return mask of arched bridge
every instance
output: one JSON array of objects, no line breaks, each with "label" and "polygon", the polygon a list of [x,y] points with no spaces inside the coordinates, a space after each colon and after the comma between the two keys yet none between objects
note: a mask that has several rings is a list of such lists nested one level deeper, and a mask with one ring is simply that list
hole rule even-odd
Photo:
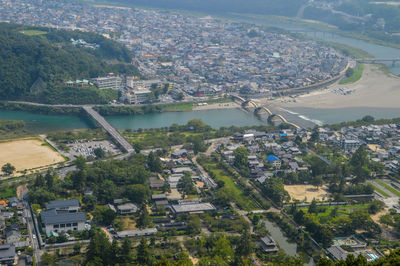
[{"label": "arched bridge", "polygon": [[260,115],[264,112],[265,112],[270,116],[274,115],[273,114],[271,110],[264,106],[260,106],[262,107],[257,107],[254,111],[254,112],[256,115]]},{"label": "arched bridge", "polygon": [[256,115],[260,115],[264,112],[268,114],[268,121],[271,122],[274,117],[279,118],[282,122],[290,125],[296,128],[300,128],[301,127],[296,124],[288,121],[285,117],[280,114],[275,114],[268,108],[264,106],[258,106],[258,104],[251,100],[248,100],[236,95],[232,95],[232,97],[240,101],[243,108],[247,108],[251,106],[255,108],[254,113]]}]

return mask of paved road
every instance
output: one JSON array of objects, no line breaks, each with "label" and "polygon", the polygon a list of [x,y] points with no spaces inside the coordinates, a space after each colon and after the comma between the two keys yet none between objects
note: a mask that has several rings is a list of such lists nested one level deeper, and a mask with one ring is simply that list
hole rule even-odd
[{"label": "paved road", "polygon": [[325,156],[320,155],[314,151],[308,148],[306,149],[307,153],[310,153],[316,156],[329,165],[333,164],[331,162],[331,161],[324,157]]},{"label": "paved road", "polygon": [[33,249],[33,256],[35,259],[36,263],[39,263],[41,255],[37,236],[36,237],[36,232],[34,228],[33,219],[30,209],[29,204],[27,200],[25,200],[28,192],[27,186],[25,186],[21,191],[19,197],[20,200],[23,200],[24,209],[23,212],[27,225],[27,229],[29,236],[30,244]]},{"label": "paved road", "polygon": [[132,146],[116,129],[112,126],[98,113],[90,106],[83,106],[82,108],[94,119],[114,138],[114,140],[118,142],[125,151],[130,152],[134,151],[133,147]]}]

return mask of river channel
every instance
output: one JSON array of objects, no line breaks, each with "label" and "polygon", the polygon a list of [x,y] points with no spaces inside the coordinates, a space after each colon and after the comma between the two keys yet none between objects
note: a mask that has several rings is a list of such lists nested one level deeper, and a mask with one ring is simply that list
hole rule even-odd
[{"label": "river channel", "polygon": [[[260,120],[252,114],[238,109],[223,109],[221,110],[191,111],[187,112],[170,112],[131,116],[111,116],[106,118],[110,123],[118,129],[158,128],[169,126],[174,123],[185,124],[188,120],[199,118],[216,129],[222,126],[247,126],[265,124],[266,120]],[[302,126],[310,126],[314,123],[318,124],[335,123],[359,119],[368,114],[378,118],[391,118],[400,116],[400,105],[399,108],[392,109],[386,108],[352,108],[334,109],[292,108],[289,110],[276,110],[276,112],[281,113],[290,121],[298,124]],[[88,126],[84,120],[76,116],[58,115],[44,115],[32,114],[25,112],[17,112],[0,110],[0,119],[17,119],[26,121],[28,130],[40,133],[51,131],[79,128],[87,128]],[[345,37],[327,32],[318,31],[306,33],[311,36],[325,40],[344,44],[362,49],[374,56],[378,58],[400,58],[400,49],[383,46],[352,38]],[[311,31],[313,30],[302,25],[301,26],[288,23],[276,22],[271,19],[250,18],[241,16],[230,15],[225,18],[244,22],[277,27],[291,31]],[[388,62],[388,68],[395,74],[400,74],[400,63],[393,65]]]},{"label": "river channel", "polygon": [[[289,23],[280,22],[276,22],[271,18],[254,18],[246,17],[239,15],[229,14],[231,15],[224,16],[228,19],[250,23],[280,28],[289,31],[295,32],[304,31],[308,36],[324,40],[343,44],[361,49],[367,52],[372,55],[376,58],[400,58],[400,49],[384,46],[353,38],[346,37],[328,32],[320,31],[312,29],[302,25],[297,25]],[[386,63],[386,64],[392,73],[398,75],[400,74],[400,63],[398,62],[394,65],[390,62]]]},{"label": "river channel", "polygon": [[[140,115],[122,116],[110,116],[105,118],[117,129],[143,129],[167,127],[174,123],[181,124],[186,124],[188,120],[195,119],[201,119],[207,124],[215,128],[235,126],[244,126],[263,125],[267,124],[252,114],[239,109],[222,109],[218,110],[191,111],[187,112],[169,112]],[[84,119],[78,116],[64,115],[54,115],[36,114],[20,111],[12,111],[0,110],[0,119],[17,120],[22,120],[26,122],[26,129],[34,133],[43,133],[52,131],[88,128],[89,126]]]}]

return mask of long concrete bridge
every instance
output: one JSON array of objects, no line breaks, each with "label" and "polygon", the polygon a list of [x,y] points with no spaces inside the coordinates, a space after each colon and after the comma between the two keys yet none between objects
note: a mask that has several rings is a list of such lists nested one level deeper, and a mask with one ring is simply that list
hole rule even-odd
[{"label": "long concrete bridge", "polygon": [[128,153],[132,153],[134,150],[132,146],[116,129],[112,126],[98,113],[90,106],[82,106],[83,110],[85,110],[89,116],[90,115],[101,127],[103,127],[106,132]]},{"label": "long concrete bridge", "polygon": [[271,122],[274,117],[279,118],[282,122],[290,125],[296,128],[300,128],[300,126],[294,123],[288,121],[283,115],[279,114],[274,114],[270,109],[265,106],[258,106],[258,104],[251,100],[247,100],[242,97],[235,95],[233,95],[231,96],[241,101],[243,107],[245,108],[249,106],[253,106],[255,108],[254,110],[254,114],[256,115],[260,115],[265,112],[266,113],[268,114],[268,121]]},{"label": "long concrete bridge", "polygon": [[395,65],[395,63],[400,61],[400,58],[360,58],[355,60],[360,63],[362,63],[373,64],[387,62],[392,62],[392,65]]}]

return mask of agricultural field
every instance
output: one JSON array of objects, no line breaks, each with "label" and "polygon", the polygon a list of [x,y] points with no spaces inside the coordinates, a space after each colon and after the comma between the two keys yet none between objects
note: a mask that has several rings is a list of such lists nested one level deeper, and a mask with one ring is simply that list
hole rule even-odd
[{"label": "agricultural field", "polygon": [[7,163],[11,163],[15,167],[17,171],[21,171],[29,169],[33,169],[65,161],[65,159],[57,152],[47,145],[48,144],[38,139],[22,139],[18,140],[0,143],[0,165],[3,165]]}]

